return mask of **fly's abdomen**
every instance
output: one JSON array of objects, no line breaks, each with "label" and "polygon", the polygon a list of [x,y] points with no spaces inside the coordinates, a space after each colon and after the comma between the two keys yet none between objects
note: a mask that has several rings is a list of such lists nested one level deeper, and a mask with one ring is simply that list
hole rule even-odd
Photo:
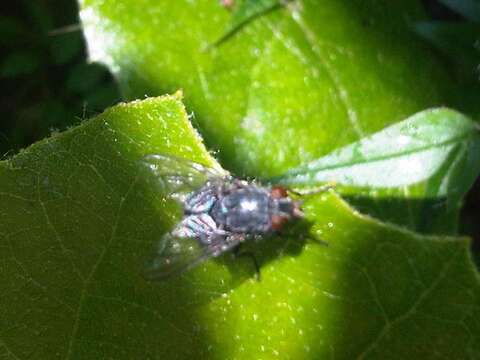
[{"label": "fly's abdomen", "polygon": [[224,229],[228,231],[249,234],[262,234],[270,231],[271,227],[270,218],[271,218],[270,203],[270,199],[268,195],[264,190],[256,188],[238,189],[227,195],[217,202],[212,209],[212,216],[219,225],[223,225]]}]

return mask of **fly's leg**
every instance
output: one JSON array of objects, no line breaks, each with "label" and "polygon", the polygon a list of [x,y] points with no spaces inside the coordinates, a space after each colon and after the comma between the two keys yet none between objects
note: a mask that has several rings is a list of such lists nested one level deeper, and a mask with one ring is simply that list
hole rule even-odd
[{"label": "fly's leg", "polygon": [[208,245],[213,234],[217,234],[217,226],[214,220],[207,214],[199,214],[197,215],[190,215],[184,218],[175,228],[172,232],[172,235],[177,237],[184,238],[194,238],[199,240],[203,244]]},{"label": "fly's leg", "polygon": [[320,239],[319,239],[311,236],[306,238],[309,239],[318,244],[323,246],[328,247],[330,246],[330,243],[324,240]]},{"label": "fly's leg", "polygon": [[216,194],[217,198],[220,198],[226,194],[228,194],[235,190],[247,188],[248,188],[255,184],[253,182],[249,183],[248,181],[236,178],[231,178],[229,182],[224,184],[222,187],[218,186],[217,188],[217,192]]},{"label": "fly's leg", "polygon": [[336,183],[332,181],[325,184],[316,188],[304,191],[296,191],[288,188],[288,192],[298,196],[305,196],[318,194],[322,193],[327,192],[332,189],[335,189],[336,185]]},{"label": "fly's leg", "polygon": [[234,187],[239,189],[244,188],[249,186],[249,184],[246,180],[238,179],[234,179],[233,183]]},{"label": "fly's leg", "polygon": [[323,246],[328,247],[330,246],[330,243],[326,241],[313,236],[310,234],[300,233],[298,236],[300,240],[304,241],[305,240],[310,240],[313,242]]},{"label": "fly's leg", "polygon": [[233,254],[236,258],[241,257],[247,257],[251,259],[255,269],[255,277],[258,282],[260,282],[261,278],[260,266],[259,265],[257,260],[255,256],[252,252],[248,251],[241,251],[241,245],[237,246],[233,249]]}]

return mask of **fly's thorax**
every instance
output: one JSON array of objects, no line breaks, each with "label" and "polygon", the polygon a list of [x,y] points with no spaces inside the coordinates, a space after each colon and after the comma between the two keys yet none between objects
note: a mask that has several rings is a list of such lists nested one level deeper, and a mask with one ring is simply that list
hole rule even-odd
[{"label": "fly's thorax", "polygon": [[272,198],[267,190],[261,187],[252,185],[250,186],[234,189],[220,198],[213,207],[211,214],[217,223],[229,231],[250,234],[262,234],[271,231]]}]

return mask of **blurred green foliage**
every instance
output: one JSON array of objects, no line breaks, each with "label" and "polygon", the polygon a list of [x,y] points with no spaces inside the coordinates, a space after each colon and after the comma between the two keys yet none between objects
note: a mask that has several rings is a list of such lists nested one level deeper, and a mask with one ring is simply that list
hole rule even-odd
[{"label": "blurred green foliage", "polygon": [[425,1],[432,16],[431,20],[419,22],[412,24],[412,29],[441,53],[449,64],[458,83],[458,91],[450,94],[453,102],[460,109],[476,117],[480,116],[480,15],[480,2],[475,0],[436,0],[434,1]]},{"label": "blurred green foliage", "polygon": [[49,135],[53,131],[62,130],[102,111],[107,107],[119,101],[119,93],[113,79],[103,66],[87,62],[84,40],[79,24],[77,5],[75,1],[22,0],[17,2],[3,3],[0,18],[0,72],[1,88],[0,103],[2,114],[0,125],[0,156],[5,157],[30,144]]}]

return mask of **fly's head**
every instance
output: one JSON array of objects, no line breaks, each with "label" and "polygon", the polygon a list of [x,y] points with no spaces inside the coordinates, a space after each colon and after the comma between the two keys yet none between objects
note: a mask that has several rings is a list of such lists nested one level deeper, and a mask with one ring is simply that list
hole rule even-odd
[{"label": "fly's head", "polygon": [[275,205],[271,218],[271,226],[274,231],[280,231],[284,226],[288,222],[293,219],[304,219],[304,214],[301,208],[301,202],[292,199],[289,195],[288,189],[282,186],[277,185],[272,187],[270,191],[270,195],[273,200]]}]

